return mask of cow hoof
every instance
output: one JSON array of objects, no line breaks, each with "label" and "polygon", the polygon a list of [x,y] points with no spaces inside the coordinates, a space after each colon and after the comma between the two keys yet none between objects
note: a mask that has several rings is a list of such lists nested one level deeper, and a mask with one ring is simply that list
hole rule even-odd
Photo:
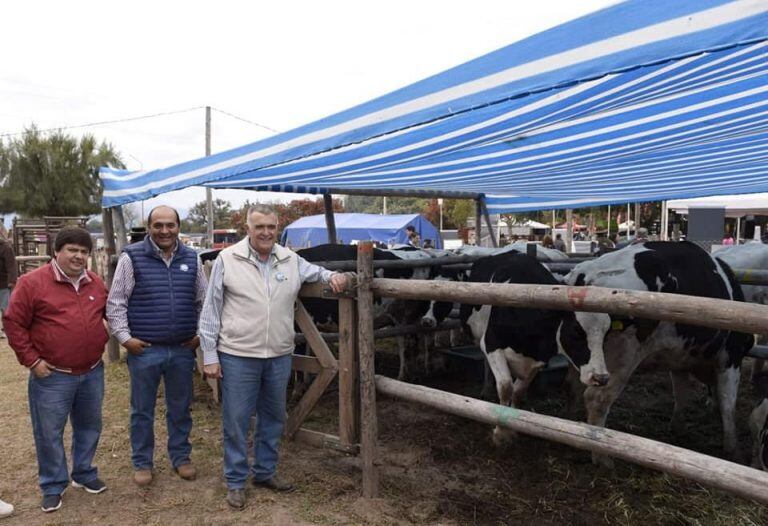
[{"label": "cow hoof", "polygon": [[494,446],[498,447],[502,447],[507,446],[514,442],[517,437],[517,433],[513,431],[506,429],[497,427],[493,430],[492,439]]},{"label": "cow hoof", "polygon": [[613,458],[603,455],[592,454],[592,460],[593,464],[599,467],[604,469],[613,470],[615,466]]}]

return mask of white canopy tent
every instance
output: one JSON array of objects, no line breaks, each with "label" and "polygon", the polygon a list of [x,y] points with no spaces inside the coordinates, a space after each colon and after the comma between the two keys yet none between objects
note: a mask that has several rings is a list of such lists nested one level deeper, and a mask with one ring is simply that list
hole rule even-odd
[{"label": "white canopy tent", "polygon": [[673,200],[668,201],[667,205],[669,209],[679,214],[688,214],[690,208],[724,208],[726,217],[736,218],[751,215],[768,215],[768,193],[757,193],[755,194],[733,195],[723,195],[697,198]]}]

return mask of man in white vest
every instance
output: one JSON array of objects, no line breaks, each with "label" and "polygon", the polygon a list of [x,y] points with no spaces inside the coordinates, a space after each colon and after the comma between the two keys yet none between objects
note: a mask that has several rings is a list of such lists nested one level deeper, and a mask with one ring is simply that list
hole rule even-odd
[{"label": "man in white vest", "polygon": [[224,473],[228,489],[227,501],[233,508],[242,509],[245,504],[245,487],[249,470],[247,450],[247,438],[251,414],[257,414],[257,430],[253,439],[254,459],[250,468],[253,484],[277,491],[291,491],[294,487],[276,474],[279,442],[286,416],[286,390],[290,374],[294,344],[294,305],[302,282],[326,281],[336,293],[347,288],[347,276],[311,264],[290,250],[275,244],[278,228],[277,215],[270,206],[256,205],[247,210],[247,238],[222,251],[213,266],[199,325],[201,345],[204,355],[204,372],[210,377],[221,378],[224,458]]}]

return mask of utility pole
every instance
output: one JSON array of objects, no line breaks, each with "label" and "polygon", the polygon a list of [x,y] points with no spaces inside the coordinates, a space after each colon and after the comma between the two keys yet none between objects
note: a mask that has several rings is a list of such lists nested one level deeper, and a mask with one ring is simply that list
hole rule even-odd
[{"label": "utility pole", "polygon": [[[213,230],[214,226],[213,203],[212,189],[210,187],[206,187],[207,217],[207,244],[208,248],[212,248],[213,244]],[[206,105],[205,112],[205,156],[211,156],[211,107]]]}]

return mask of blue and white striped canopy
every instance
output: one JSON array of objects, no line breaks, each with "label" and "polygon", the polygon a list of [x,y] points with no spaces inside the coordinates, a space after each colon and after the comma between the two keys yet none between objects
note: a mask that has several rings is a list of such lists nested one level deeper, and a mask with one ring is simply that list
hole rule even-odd
[{"label": "blue and white striped canopy", "polygon": [[193,185],[317,193],[372,189],[456,191],[485,195],[490,212],[579,207],[602,204],[768,191],[768,0],[630,0],[537,35],[361,105],[285,133],[235,149],[163,169],[130,173],[102,168],[105,208]]}]

